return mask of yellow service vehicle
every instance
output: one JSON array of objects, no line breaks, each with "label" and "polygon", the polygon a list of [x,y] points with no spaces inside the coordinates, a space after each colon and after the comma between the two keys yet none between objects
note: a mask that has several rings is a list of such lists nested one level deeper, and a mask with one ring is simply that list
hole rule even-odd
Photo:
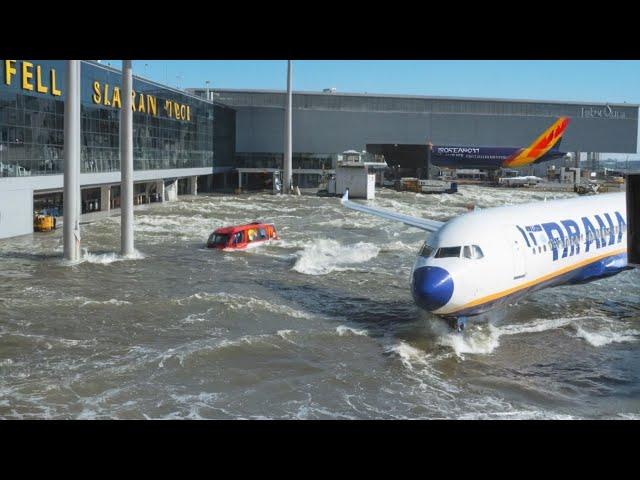
[{"label": "yellow service vehicle", "polygon": [[47,215],[36,213],[34,216],[34,231],[39,232],[47,232],[56,229],[56,218],[51,215]]}]

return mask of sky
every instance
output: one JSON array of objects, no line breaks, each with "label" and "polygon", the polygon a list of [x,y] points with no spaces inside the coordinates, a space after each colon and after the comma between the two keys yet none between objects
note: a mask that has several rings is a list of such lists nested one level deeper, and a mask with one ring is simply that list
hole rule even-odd
[{"label": "sky", "polygon": [[[356,60],[294,60],[293,65],[293,90],[317,91],[333,87],[342,92],[498,98],[640,104],[640,61],[589,61],[489,60],[456,61]],[[261,89],[286,89],[286,60],[134,60],[133,66],[134,75],[145,77],[163,84],[183,89],[205,87],[208,80],[210,88]],[[121,69],[121,60],[100,60],[116,68]]]}]

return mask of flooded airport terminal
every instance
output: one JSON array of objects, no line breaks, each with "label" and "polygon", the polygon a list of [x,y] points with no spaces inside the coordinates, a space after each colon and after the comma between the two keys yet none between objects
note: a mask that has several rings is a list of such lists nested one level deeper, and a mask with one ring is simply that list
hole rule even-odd
[{"label": "flooded airport terminal", "polygon": [[0,87],[0,419],[640,419],[640,163],[619,160],[619,154],[638,153],[638,104],[342,93],[331,87],[320,92],[292,91],[292,61],[286,63],[287,90],[239,90],[171,87],[134,74],[133,61],[122,61],[122,71],[95,60],[3,60]]}]

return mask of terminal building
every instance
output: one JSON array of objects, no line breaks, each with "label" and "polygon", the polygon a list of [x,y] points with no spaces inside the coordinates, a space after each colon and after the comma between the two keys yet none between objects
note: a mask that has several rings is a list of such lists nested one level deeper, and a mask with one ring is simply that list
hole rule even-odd
[{"label": "terminal building", "polygon": [[[638,105],[342,93],[329,89],[322,92],[293,92],[293,181],[300,187],[315,187],[323,174],[332,170],[343,153],[354,150],[385,158],[388,165],[400,172],[423,167],[425,144],[526,146],[559,115],[572,118],[560,149],[571,152],[637,153]],[[283,167],[285,91],[192,88],[179,90],[134,76],[133,118],[135,203],[174,200],[178,194],[235,189],[239,180],[258,186]],[[45,206],[62,211],[65,61],[3,60],[0,65],[0,239],[33,232],[33,212]],[[81,62],[81,183],[83,212],[106,211],[119,206],[120,165],[119,128],[121,71],[90,60]]]},{"label": "terminal building", "polygon": [[[426,144],[513,147],[527,146],[559,116],[569,116],[571,121],[562,141],[561,150],[568,152],[636,153],[638,134],[638,105],[545,101],[391,95],[356,93],[338,93],[332,88],[320,92],[293,92],[293,162],[294,182],[296,168],[328,168],[342,152],[349,150],[366,151],[372,154],[383,154],[390,167],[413,171],[424,166]],[[285,92],[273,90],[195,89],[187,90],[198,96],[226,104],[236,110],[235,167],[282,168],[283,148]],[[546,165],[542,164],[530,168],[545,171]],[[539,174],[531,171],[525,174]]]},{"label": "terminal building", "polygon": [[[65,61],[2,60],[0,86],[0,238],[33,232],[33,211],[48,206],[62,213],[64,113],[66,74]],[[137,204],[174,199],[178,193],[192,193],[211,190],[215,164],[229,165],[233,162],[235,143],[235,111],[229,107],[134,76],[133,87],[134,199]],[[106,211],[119,206],[120,166],[119,134],[121,99],[120,94],[121,72],[96,62],[82,61],[81,67],[81,172],[82,212]]]}]

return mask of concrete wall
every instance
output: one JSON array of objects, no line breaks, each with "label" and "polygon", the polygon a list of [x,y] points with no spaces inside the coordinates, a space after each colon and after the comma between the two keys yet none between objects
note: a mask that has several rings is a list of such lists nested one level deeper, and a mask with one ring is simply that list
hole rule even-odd
[{"label": "concrete wall", "polygon": [[0,238],[5,238],[32,233],[33,231],[33,190],[29,188],[0,188]]},{"label": "concrete wall", "polygon": [[[376,112],[294,109],[293,114],[293,152],[337,153],[350,149],[364,150],[367,143],[390,143],[423,144],[429,139],[436,144],[447,144],[499,146],[526,146],[554,122],[555,116],[532,116],[476,114],[401,112]],[[637,153],[638,120],[636,115],[630,118],[572,118],[561,144],[561,151],[586,151],[616,153]],[[236,118],[236,152],[283,152],[284,110],[273,107],[246,107],[238,106]]]},{"label": "concrete wall", "polygon": [[[8,177],[0,178],[0,190],[29,188],[35,191],[40,191],[61,190],[63,187],[64,175],[47,175],[45,176]],[[213,168],[190,168],[159,170],[148,170],[134,171],[134,182],[166,178],[179,178],[202,175],[209,175],[213,173]],[[114,172],[96,173],[85,173],[80,175],[80,179],[81,187],[104,184],[117,184],[121,182],[121,176],[119,171]]]},{"label": "concrete wall", "polygon": [[[33,196],[34,192],[62,191],[64,179],[63,175],[42,176],[10,177],[0,178],[0,238],[6,238],[26,234],[33,232]],[[212,175],[213,168],[192,168],[185,169],[134,171],[134,182],[158,180],[164,193],[164,178],[176,178],[191,177],[201,175]],[[108,185],[121,183],[120,171],[116,172],[81,174],[80,182],[82,187]],[[177,180],[175,192],[170,189],[170,197],[166,200],[175,200],[177,196]]]}]

